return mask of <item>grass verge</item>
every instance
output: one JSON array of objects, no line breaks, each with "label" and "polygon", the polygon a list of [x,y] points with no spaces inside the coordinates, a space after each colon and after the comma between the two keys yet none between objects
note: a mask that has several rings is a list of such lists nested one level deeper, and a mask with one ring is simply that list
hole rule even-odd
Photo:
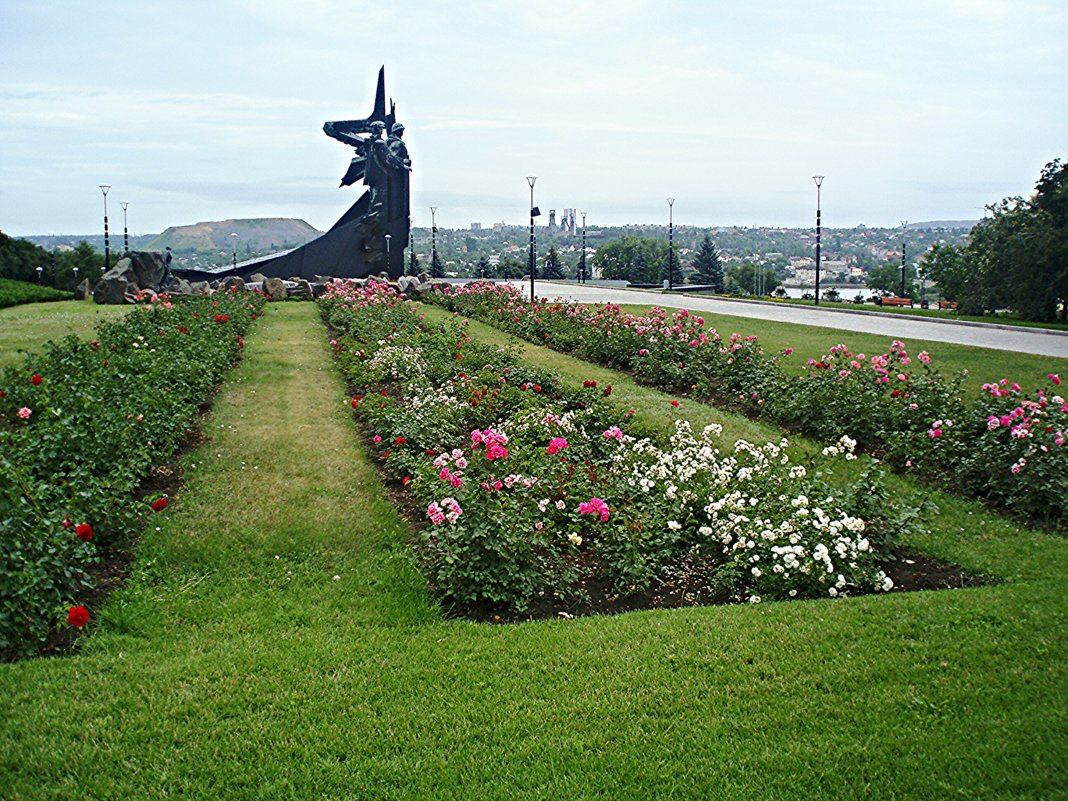
[{"label": "grass verge", "polygon": [[27,304],[0,309],[0,367],[19,363],[27,352],[40,352],[49,340],[60,339],[71,333],[82,338],[88,337],[99,322],[114,319],[127,313],[133,306],[101,306],[89,301],[67,301]]},{"label": "grass verge", "polygon": [[118,798],[158,799],[374,798],[379,799],[580,798],[1048,798],[1064,792],[1063,766],[1068,760],[1065,667],[1068,631],[1061,579],[1068,566],[1068,542],[981,519],[965,533],[943,532],[943,549],[961,548],[1011,582],[976,589],[757,606],[702,608],[498,627],[441,620],[400,548],[407,532],[387,503],[352,426],[314,306],[278,303],[249,338],[245,360],[220,393],[204,446],[186,456],[187,487],[142,544],[132,581],[100,613],[103,623],[77,656],[0,665],[0,796],[15,799]]}]

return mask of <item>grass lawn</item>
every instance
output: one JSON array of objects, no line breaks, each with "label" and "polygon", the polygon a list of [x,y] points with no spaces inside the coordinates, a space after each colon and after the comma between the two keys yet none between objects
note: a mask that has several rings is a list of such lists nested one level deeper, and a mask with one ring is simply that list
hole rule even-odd
[{"label": "grass lawn", "polygon": [[[918,304],[913,307],[879,306],[870,303],[856,304],[850,302],[859,290],[867,297],[870,293],[851,287],[838,287],[843,300],[838,302],[820,301],[823,308],[836,308],[938,319],[979,322],[1028,328],[1045,328],[1053,330],[1068,331],[1068,322],[1062,321],[1035,322],[1025,320],[1006,314],[984,315],[967,315],[948,310],[937,310],[934,299],[930,301],[931,308],[923,309]],[[781,299],[764,297],[757,300],[791,305],[816,307],[813,301],[789,298]],[[693,298],[724,297],[705,293],[689,293],[684,288],[678,293]]]},{"label": "grass lawn", "polygon": [[70,301],[28,304],[0,309],[0,366],[19,364],[25,351],[41,351],[45,342],[62,338],[70,334],[85,338],[92,333],[94,326],[103,320],[114,319],[127,313],[132,306],[102,306],[89,301]]},{"label": "grass lawn", "polygon": [[[965,387],[972,387],[977,394],[982,383],[1008,378],[1021,384],[1025,391],[1050,387],[1046,375],[1053,372],[1068,377],[1068,359],[995,350],[935,341],[904,340],[911,357],[926,349],[943,375],[951,377],[966,369],[971,372]],[[880,335],[748,318],[743,315],[724,315],[701,312],[707,325],[716,328],[723,337],[735,331],[744,335],[757,334],[766,352],[773,354],[791,346],[796,352],[782,363],[788,366],[793,359],[799,373],[805,372],[807,358],[819,358],[837,344],[844,343],[853,353],[880,354],[888,352],[891,339]],[[646,314],[650,306],[629,304],[622,307],[633,314]]]},{"label": "grass lawn", "polygon": [[[732,798],[1051,798],[1066,793],[1064,765],[1068,763],[1068,615],[1061,584],[1068,565],[1068,540],[1015,528],[966,504],[945,513],[953,521],[921,545],[1006,581],[970,590],[671,611],[495,627],[443,619],[403,551],[408,529],[392,510],[357,435],[314,305],[275,304],[247,340],[246,356],[216,400],[205,444],[185,457],[186,488],[147,531],[130,582],[97,613],[82,651],[69,657],[0,665],[0,797],[8,799],[131,798],[261,799],[270,798]],[[616,378],[623,403],[641,400]]]}]

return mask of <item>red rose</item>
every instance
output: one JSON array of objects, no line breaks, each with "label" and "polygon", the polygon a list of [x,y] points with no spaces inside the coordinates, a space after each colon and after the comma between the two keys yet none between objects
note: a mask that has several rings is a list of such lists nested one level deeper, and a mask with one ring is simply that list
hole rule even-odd
[{"label": "red rose", "polygon": [[407,485],[410,481],[411,480],[410,476],[405,476],[402,480],[403,485]]},{"label": "red rose", "polygon": [[677,400],[671,400],[671,405],[675,407],[679,407],[680,405],[679,401]]},{"label": "red rose", "polygon": [[167,508],[168,504],[168,496],[162,496],[151,504],[151,508],[155,511],[158,512],[162,511]]},{"label": "red rose", "polygon": [[407,444],[407,443],[406,439],[402,436],[398,436],[394,441],[394,445],[400,445]]},{"label": "red rose", "polygon": [[353,398],[351,402],[352,408],[354,409],[358,409],[359,407],[359,401],[355,398]]},{"label": "red rose", "polygon": [[89,542],[93,536],[93,530],[90,524],[86,523],[80,523],[75,526],[76,537],[85,542]]},{"label": "red rose", "polygon": [[68,623],[80,629],[85,626],[90,620],[90,615],[87,609],[82,605],[70,607],[68,614]]},{"label": "red rose", "polygon": [[612,392],[612,386],[613,385],[609,384],[604,388],[603,393],[606,396],[610,396]]},{"label": "red rose", "polygon": [[43,377],[39,374],[34,374],[31,378],[31,383],[34,385],[40,385],[43,381]]},{"label": "red rose", "polygon": [[65,529],[69,530],[73,524],[69,515],[64,518],[65,519],[61,522]]}]

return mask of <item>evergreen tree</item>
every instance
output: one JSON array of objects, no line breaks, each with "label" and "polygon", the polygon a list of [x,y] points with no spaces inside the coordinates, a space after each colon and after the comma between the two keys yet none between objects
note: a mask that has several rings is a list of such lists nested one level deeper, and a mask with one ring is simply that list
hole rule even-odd
[{"label": "evergreen tree", "polygon": [[549,251],[545,258],[542,278],[549,280],[560,280],[565,278],[559,257],[554,247],[550,247]]},{"label": "evergreen tree", "polygon": [[406,274],[410,276],[417,276],[420,271],[420,262],[413,246],[409,253],[409,259],[407,265]]},{"label": "evergreen tree", "polygon": [[431,270],[430,275],[434,278],[445,278],[445,271],[443,263],[441,262],[440,255],[435,251],[432,257]]},{"label": "evergreen tree", "polygon": [[483,278],[487,278],[492,276],[492,270],[487,257],[483,254],[479,259],[476,269],[476,277]]},{"label": "evergreen tree", "polygon": [[691,277],[691,283],[710,285],[716,293],[724,292],[724,271],[716,248],[709,235],[706,233],[695,256],[692,264],[694,271]]}]

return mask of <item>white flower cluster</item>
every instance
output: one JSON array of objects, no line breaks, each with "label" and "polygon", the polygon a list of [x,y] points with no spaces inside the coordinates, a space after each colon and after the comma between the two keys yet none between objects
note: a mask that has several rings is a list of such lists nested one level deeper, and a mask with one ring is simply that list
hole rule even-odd
[{"label": "white flower cluster", "polygon": [[425,385],[427,365],[417,349],[409,346],[388,346],[380,349],[368,362],[366,366],[369,379],[373,382],[379,382],[389,380],[397,381],[403,379],[408,382],[417,382]]},{"label": "white flower cluster", "polygon": [[[627,481],[643,498],[640,504],[658,506],[668,531],[691,530],[695,541],[715,548],[750,574],[763,597],[783,597],[819,594],[835,596],[847,593],[851,587],[888,591],[894,583],[876,567],[870,541],[865,536],[866,522],[838,507],[833,496],[811,501],[806,492],[806,468],[790,463],[787,440],[757,445],[738,439],[731,453],[723,454],[712,441],[723,432],[720,426],[708,426],[695,438],[687,421],[678,421],[670,450],[661,450],[647,440],[620,443],[628,471]],[[846,437],[824,451],[827,456],[853,457],[856,441]]]}]

